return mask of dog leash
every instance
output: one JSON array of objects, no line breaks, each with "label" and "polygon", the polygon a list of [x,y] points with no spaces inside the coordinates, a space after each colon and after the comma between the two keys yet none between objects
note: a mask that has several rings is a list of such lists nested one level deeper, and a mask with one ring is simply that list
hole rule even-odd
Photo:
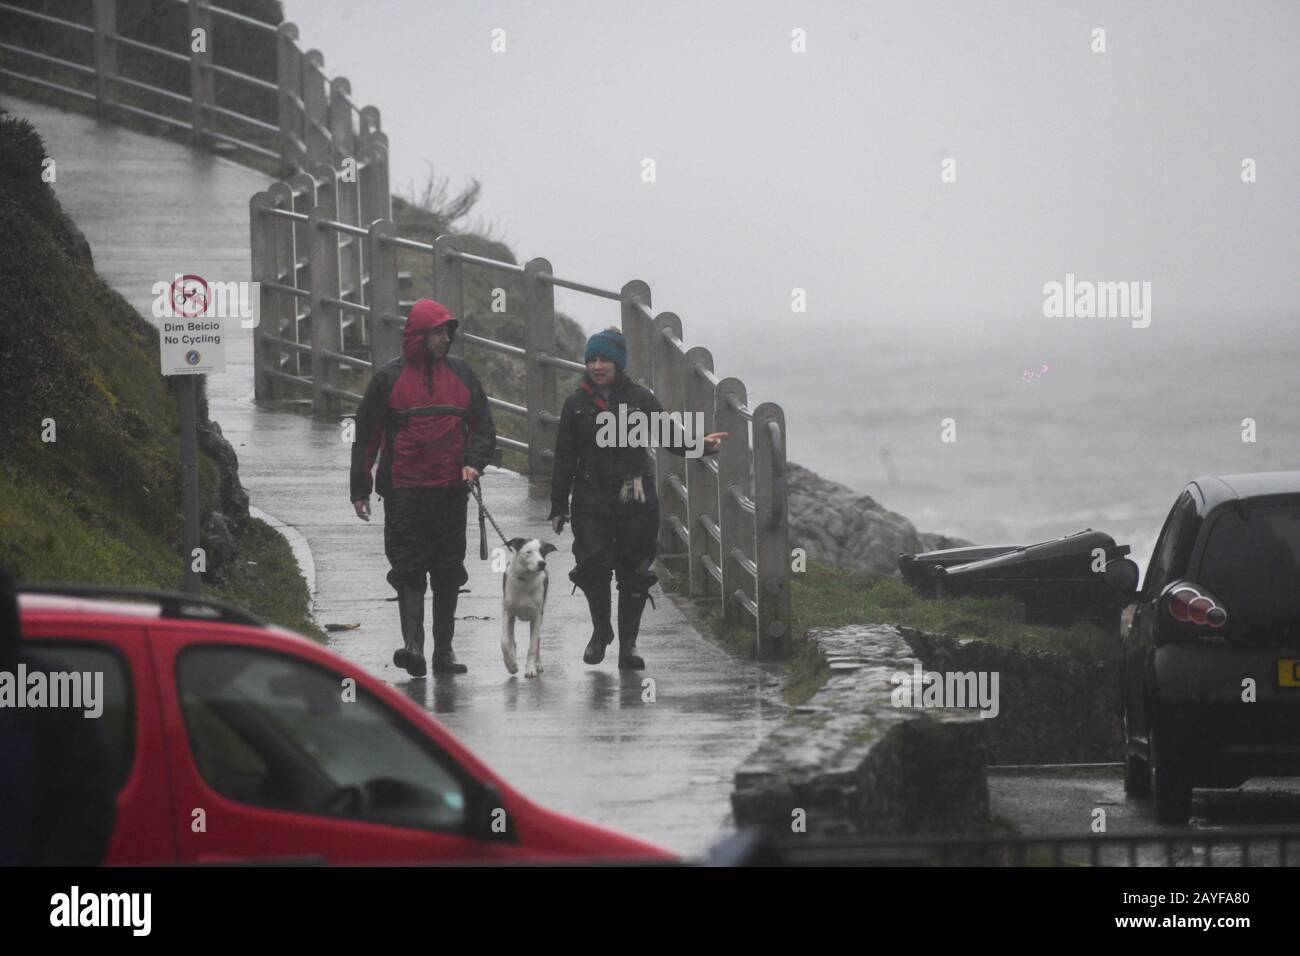
[{"label": "dog leash", "polygon": [[503,545],[509,550],[510,546],[508,541],[484,504],[478,479],[470,483],[470,488],[478,504],[478,518],[480,534],[480,559],[485,561],[488,557],[488,550],[485,532],[485,517],[501,539]]}]

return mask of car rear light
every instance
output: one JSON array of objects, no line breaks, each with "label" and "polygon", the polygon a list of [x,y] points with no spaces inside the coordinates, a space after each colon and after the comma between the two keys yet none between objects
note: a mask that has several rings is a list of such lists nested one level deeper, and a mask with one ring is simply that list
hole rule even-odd
[{"label": "car rear light", "polygon": [[1213,596],[1198,586],[1184,583],[1180,583],[1170,588],[1166,601],[1167,612],[1178,623],[1221,629],[1226,625],[1228,616],[1226,611]]}]

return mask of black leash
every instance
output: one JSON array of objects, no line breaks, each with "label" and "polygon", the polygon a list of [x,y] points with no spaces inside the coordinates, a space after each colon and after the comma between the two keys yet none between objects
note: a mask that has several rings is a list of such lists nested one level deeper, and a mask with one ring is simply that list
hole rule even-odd
[{"label": "black leash", "polygon": [[480,534],[480,559],[485,561],[488,557],[488,549],[486,541],[485,517],[501,539],[508,552],[510,548],[509,543],[486,507],[483,501],[478,479],[469,484],[470,489],[477,501],[478,507],[478,519]]}]

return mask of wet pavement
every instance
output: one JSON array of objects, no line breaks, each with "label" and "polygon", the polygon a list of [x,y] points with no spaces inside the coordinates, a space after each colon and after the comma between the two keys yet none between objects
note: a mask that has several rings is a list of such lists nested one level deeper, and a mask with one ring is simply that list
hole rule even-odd
[{"label": "wet pavement", "polygon": [[[1209,837],[1226,828],[1253,827],[1293,828],[1300,824],[1300,779],[1261,779],[1249,781],[1240,788],[1223,790],[1194,789],[1191,820],[1186,828],[1156,824],[1149,800],[1125,795],[1121,764],[1047,767],[989,768],[988,779],[991,815],[1009,820],[1024,834],[1091,834],[1096,809],[1105,810],[1105,833],[1149,838],[1136,850],[1137,866],[1239,866],[1244,864],[1277,866],[1282,863],[1277,845],[1259,842],[1244,848],[1234,843],[1207,848],[1179,840],[1170,850],[1165,838]],[[1125,865],[1130,863],[1126,847],[1105,848],[1098,861],[1101,865]],[[1087,862],[1088,852],[1075,846],[1068,846],[1063,857],[1068,861]],[[1288,845],[1286,865],[1300,864],[1300,840]]]},{"label": "wet pavement", "polygon": [[[736,660],[699,635],[673,601],[656,594],[657,608],[647,608],[638,645],[648,669],[636,674],[617,671],[614,652],[595,668],[580,661],[590,630],[582,593],[569,594],[572,536],[549,533],[545,487],[514,473],[491,468],[481,481],[485,500],[506,534],[554,540],[562,548],[547,561],[552,578],[542,642],[543,674],[535,680],[507,674],[500,656],[500,575],[479,559],[477,525],[471,500],[467,592],[460,597],[455,648],[469,674],[411,679],[390,661],[399,643],[396,606],[384,577],[382,506],[376,499],[372,523],[359,521],[348,502],[349,447],[335,424],[253,405],[251,332],[236,330],[227,345],[227,372],[208,377],[210,412],[238,452],[241,478],[255,507],[283,525],[300,552],[309,547],[315,582],[315,610],[318,623],[361,625],[332,635],[329,647],[413,697],[513,785],[544,805],[635,834],[685,855],[700,855],[728,832],[733,771],[783,715],[775,677],[756,664]],[[91,244],[97,271],[147,318],[151,315],[152,283],[194,272],[211,280],[249,280],[248,200],[270,182],[262,175],[226,160],[5,94],[0,104],[34,122],[57,166],[56,193]],[[519,623],[520,662],[527,645],[527,624]]]}]

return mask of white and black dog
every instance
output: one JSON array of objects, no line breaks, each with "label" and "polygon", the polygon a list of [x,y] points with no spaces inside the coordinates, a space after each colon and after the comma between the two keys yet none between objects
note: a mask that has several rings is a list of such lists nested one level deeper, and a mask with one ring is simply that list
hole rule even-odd
[{"label": "white and black dog", "polygon": [[557,550],[555,545],[535,539],[514,538],[507,542],[513,553],[509,566],[503,576],[503,631],[501,645],[505,666],[510,674],[517,673],[516,649],[513,626],[518,618],[530,623],[530,641],[525,666],[525,678],[537,677],[543,670],[540,659],[540,638],[548,586],[545,556]]}]

